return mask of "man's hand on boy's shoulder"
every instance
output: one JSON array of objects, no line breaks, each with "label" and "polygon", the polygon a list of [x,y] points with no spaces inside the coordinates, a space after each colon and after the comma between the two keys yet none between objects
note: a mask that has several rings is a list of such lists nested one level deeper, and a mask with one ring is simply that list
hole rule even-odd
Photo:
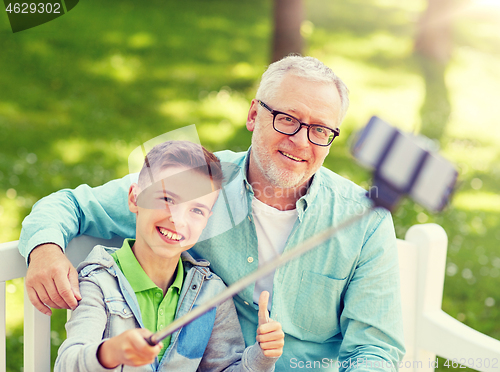
[{"label": "man's hand on boy's shoulder", "polygon": [[38,246],[30,253],[30,257],[26,278],[26,288],[28,296],[33,305],[41,312],[47,315],[51,315],[51,308],[61,308],[74,310],[78,306],[78,302],[81,298],[79,287],[78,275],[76,270],[58,245],[49,243]]},{"label": "man's hand on boy's shoulder", "polygon": [[266,357],[279,357],[283,354],[284,338],[284,332],[282,331],[281,324],[278,322],[269,318],[268,306],[269,292],[263,291],[259,298],[259,309],[258,316],[259,322],[256,339]]}]

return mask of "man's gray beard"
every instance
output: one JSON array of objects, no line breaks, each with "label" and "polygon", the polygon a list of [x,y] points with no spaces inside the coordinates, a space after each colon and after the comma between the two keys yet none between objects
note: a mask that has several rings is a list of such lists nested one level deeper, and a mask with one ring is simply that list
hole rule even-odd
[{"label": "man's gray beard", "polygon": [[[259,139],[252,138],[252,156],[255,161],[257,167],[271,185],[275,187],[285,188],[284,189],[297,187],[303,182],[304,174],[299,174],[281,169],[273,162],[269,154],[262,149]],[[267,169],[265,167],[262,161],[259,157],[259,154],[263,156],[269,165]]]}]

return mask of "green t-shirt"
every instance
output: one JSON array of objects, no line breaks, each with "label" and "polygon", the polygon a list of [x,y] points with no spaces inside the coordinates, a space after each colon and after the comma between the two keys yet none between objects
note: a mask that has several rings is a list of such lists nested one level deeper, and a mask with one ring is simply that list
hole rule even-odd
[{"label": "green t-shirt", "polygon": [[[174,320],[176,310],[184,278],[184,271],[181,258],[178,264],[174,281],[164,296],[162,291],[147,275],[137,260],[131,248],[135,242],[135,239],[125,239],[122,247],[118,250],[111,254],[120,269],[130,284],[134,291],[137,298],[141,313],[144,327],[153,332],[162,329]],[[164,345],[158,356],[160,360],[170,343],[170,335],[162,341]]]}]

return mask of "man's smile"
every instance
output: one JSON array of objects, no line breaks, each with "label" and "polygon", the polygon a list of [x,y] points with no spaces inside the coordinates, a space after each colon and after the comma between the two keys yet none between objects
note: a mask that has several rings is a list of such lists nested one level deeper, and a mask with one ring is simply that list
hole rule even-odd
[{"label": "man's smile", "polygon": [[286,152],[280,151],[279,151],[282,155],[294,161],[299,162],[304,162],[305,160],[292,155]]}]

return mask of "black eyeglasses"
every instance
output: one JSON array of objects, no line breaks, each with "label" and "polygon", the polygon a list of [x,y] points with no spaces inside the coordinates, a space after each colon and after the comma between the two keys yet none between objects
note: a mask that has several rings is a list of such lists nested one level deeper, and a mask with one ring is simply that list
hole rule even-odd
[{"label": "black eyeglasses", "polygon": [[329,146],[340,133],[340,129],[332,129],[326,126],[315,124],[308,124],[300,122],[297,118],[283,112],[277,111],[272,109],[263,102],[259,100],[259,104],[270,112],[273,116],[273,127],[277,132],[288,135],[294,135],[299,132],[303,125],[307,128],[307,132],[308,140],[312,143],[319,146]]}]

